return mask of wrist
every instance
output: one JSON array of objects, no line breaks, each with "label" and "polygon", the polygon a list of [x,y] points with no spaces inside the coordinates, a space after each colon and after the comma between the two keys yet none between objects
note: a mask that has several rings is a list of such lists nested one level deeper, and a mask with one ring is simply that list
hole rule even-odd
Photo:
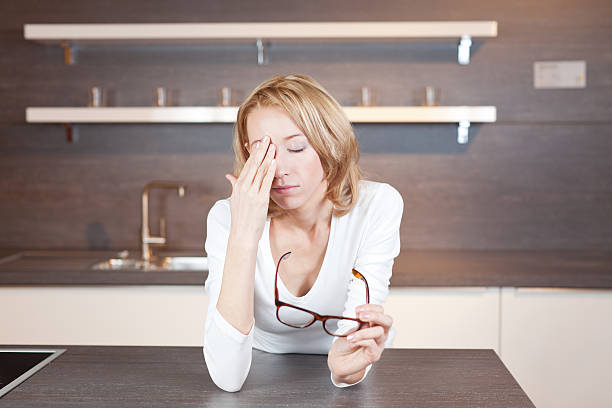
[{"label": "wrist", "polygon": [[332,378],[334,382],[334,383],[338,384],[342,383],[351,385],[356,383],[360,381],[364,377],[366,373],[366,369],[365,368],[353,374],[352,374],[344,376],[340,376],[336,375],[332,372]]},{"label": "wrist", "polygon": [[259,239],[253,237],[249,239],[250,234],[246,234],[239,231],[230,230],[228,241],[228,247],[238,250],[246,252],[255,251],[256,253],[258,247]]}]

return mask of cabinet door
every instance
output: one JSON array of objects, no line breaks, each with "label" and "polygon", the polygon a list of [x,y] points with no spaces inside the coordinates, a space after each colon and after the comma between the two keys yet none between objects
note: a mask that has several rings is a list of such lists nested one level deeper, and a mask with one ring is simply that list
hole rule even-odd
[{"label": "cabinet door", "polygon": [[612,291],[549,289],[526,289],[502,288],[502,313],[501,358],[538,408],[612,407]]},{"label": "cabinet door", "polygon": [[207,303],[207,299],[202,286],[71,286],[67,287],[0,287],[0,344],[31,344],[104,345],[201,346],[203,342],[203,332]]},{"label": "cabinet door", "polygon": [[478,287],[476,288],[391,288],[384,310],[393,317],[396,334],[392,347],[405,348],[482,348],[498,350],[499,340],[499,287]]}]

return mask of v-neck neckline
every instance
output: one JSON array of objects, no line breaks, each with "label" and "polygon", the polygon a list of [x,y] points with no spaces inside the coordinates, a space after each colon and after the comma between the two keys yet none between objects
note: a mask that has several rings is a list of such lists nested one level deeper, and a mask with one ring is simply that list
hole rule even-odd
[{"label": "v-neck neckline", "polygon": [[[287,297],[296,302],[301,302],[308,298],[317,286],[319,281],[321,280],[321,273],[324,269],[328,261],[334,241],[337,217],[332,214],[329,235],[324,257],[316,278],[312,286],[307,293],[302,296],[296,296],[286,287],[280,276],[278,278],[278,285],[279,291],[283,292],[283,297]],[[276,270],[276,266],[271,248],[270,233],[271,218],[268,217],[264,233],[265,240],[265,247],[266,255],[268,259],[268,263],[271,267],[272,275],[273,276]]]}]

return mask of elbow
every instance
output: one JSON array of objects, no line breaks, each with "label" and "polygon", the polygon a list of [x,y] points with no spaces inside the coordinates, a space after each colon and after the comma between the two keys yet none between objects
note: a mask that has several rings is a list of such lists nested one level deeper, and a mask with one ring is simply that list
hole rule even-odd
[{"label": "elbow", "polygon": [[244,382],[235,382],[223,381],[215,380],[215,379],[211,374],[211,378],[213,378],[213,381],[217,387],[224,391],[233,393],[241,390],[243,383]]},{"label": "elbow", "polygon": [[246,367],[241,364],[231,364],[231,362],[226,362],[216,361],[207,351],[204,346],[203,352],[207,368],[210,376],[214,384],[223,391],[230,392],[236,392],[240,391],[247,377],[250,367],[250,360]]}]

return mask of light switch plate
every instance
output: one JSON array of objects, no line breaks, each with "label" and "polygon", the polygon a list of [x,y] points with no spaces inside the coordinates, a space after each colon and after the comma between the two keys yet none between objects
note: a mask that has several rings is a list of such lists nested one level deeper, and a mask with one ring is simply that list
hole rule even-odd
[{"label": "light switch plate", "polygon": [[534,64],[534,89],[553,89],[576,88],[586,88],[586,61],[536,61]]}]

